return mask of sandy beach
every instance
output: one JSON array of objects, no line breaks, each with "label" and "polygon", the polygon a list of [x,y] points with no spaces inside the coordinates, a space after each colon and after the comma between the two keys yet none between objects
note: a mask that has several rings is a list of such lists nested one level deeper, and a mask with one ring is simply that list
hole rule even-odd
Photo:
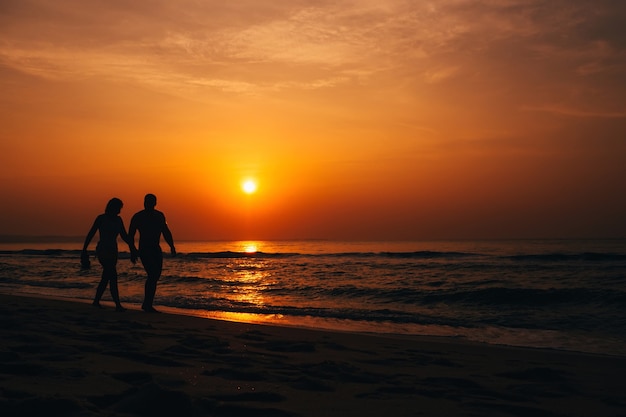
[{"label": "sandy beach", "polygon": [[56,300],[0,295],[1,324],[0,361],[0,416],[11,416],[332,416],[626,416],[626,399],[622,380],[626,370],[626,358],[548,350],[501,347],[465,342],[461,339],[381,336],[328,332],[220,321],[170,314],[149,314],[133,309],[117,314],[111,305],[97,309],[88,304]]}]

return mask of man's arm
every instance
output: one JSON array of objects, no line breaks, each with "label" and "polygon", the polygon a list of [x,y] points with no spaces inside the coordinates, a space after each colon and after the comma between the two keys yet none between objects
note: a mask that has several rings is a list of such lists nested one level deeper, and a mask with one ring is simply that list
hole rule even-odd
[{"label": "man's arm", "polygon": [[172,234],[164,218],[164,223],[162,232],[164,239],[169,246],[170,246],[171,253],[174,257],[176,254],[176,250],[175,248]]},{"label": "man's arm", "polygon": [[136,219],[136,215],[134,215],[131,219],[131,221],[129,227],[128,234],[129,238],[133,243],[134,245],[134,238],[137,230],[137,226],[136,224],[137,220]]},{"label": "man's arm", "polygon": [[137,230],[136,219],[136,215],[131,218],[128,233],[128,239],[127,244],[128,242],[131,252],[131,262],[136,264],[137,256],[137,252],[135,244],[135,235]]}]

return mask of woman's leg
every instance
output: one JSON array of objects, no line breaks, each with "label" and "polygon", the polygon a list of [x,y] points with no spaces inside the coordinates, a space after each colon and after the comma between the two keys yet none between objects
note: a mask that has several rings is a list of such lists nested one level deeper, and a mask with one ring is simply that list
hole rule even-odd
[{"label": "woman's leg", "polygon": [[109,280],[108,275],[105,269],[103,269],[103,270],[100,282],[97,288],[96,293],[94,300],[92,304],[95,306],[100,307],[100,300],[105,290]]},{"label": "woman's leg", "polygon": [[121,306],[117,282],[117,272],[116,268],[117,260],[117,253],[101,251],[98,255],[98,259],[103,269],[101,280],[96,292],[96,296],[93,303],[96,306],[100,306],[99,302],[105,290],[108,283],[110,282],[110,289],[111,295],[118,311],[125,311],[125,309]]},{"label": "woman's leg", "polygon": [[120,300],[118,287],[117,276],[116,266],[115,265],[110,273],[110,289],[111,295],[116,305],[116,311],[125,311],[125,308],[121,304]]}]

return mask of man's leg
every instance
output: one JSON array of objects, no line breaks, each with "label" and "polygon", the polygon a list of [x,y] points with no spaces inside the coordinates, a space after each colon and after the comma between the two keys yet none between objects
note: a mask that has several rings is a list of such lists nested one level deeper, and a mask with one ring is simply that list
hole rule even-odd
[{"label": "man's leg", "polygon": [[147,280],[146,278],[144,301],[142,305],[143,311],[156,312],[153,306],[154,299],[156,292],[157,284],[161,274],[162,268],[162,254],[158,254],[149,258],[143,257],[142,261],[147,274]]}]

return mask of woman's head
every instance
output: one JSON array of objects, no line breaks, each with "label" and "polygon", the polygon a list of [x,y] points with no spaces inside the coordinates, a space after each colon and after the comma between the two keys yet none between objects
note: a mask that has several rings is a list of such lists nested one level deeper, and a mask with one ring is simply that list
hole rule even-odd
[{"label": "woman's head", "polygon": [[119,214],[123,206],[123,202],[118,198],[112,198],[107,204],[105,209],[105,213],[107,214],[111,214],[115,215]]}]

